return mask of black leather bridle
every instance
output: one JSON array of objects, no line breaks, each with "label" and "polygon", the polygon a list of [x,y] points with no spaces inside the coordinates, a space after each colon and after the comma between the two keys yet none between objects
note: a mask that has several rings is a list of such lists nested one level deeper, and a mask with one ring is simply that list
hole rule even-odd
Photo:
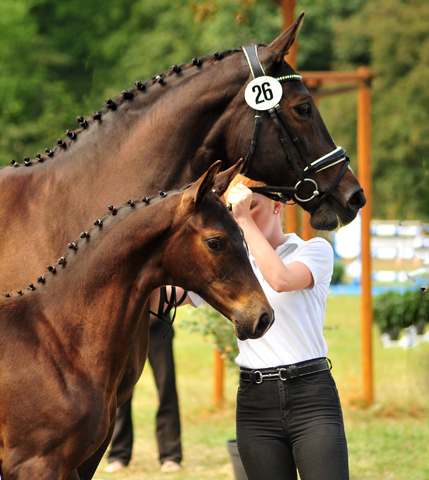
[{"label": "black leather bridle", "polygon": [[[319,197],[317,201],[308,212],[312,215],[333,191],[340,181],[349,166],[350,159],[346,156],[346,152],[342,147],[338,147],[324,156],[311,162],[298,138],[295,134],[279,104],[267,110],[274,123],[287,156],[298,178],[297,182],[294,187],[271,186],[251,187],[252,191],[262,194],[274,200],[287,204],[295,199],[299,202],[304,203]],[[335,179],[325,192],[320,194],[317,182],[309,176],[341,162],[345,162]],[[243,50],[254,79],[266,75],[258,57],[257,44],[250,47],[242,46]],[[249,152],[246,158],[242,174],[246,175],[251,166],[257,143],[258,130],[262,111],[255,109],[255,118],[254,131]],[[299,189],[305,182],[314,184],[314,189],[310,198],[300,198]],[[306,165],[304,169],[300,169],[292,151],[288,135]],[[288,81],[301,81],[302,77],[296,73],[275,78],[280,83]]]}]

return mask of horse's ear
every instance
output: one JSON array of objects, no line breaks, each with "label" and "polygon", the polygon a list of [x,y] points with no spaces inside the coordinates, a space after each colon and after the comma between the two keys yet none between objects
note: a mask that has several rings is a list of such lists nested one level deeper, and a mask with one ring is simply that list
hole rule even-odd
[{"label": "horse's ear", "polygon": [[233,178],[240,173],[243,167],[244,163],[243,158],[240,158],[233,166],[226,170],[220,173],[216,176],[214,184],[213,191],[215,193],[220,197],[224,194]]},{"label": "horse's ear", "polygon": [[283,61],[285,55],[287,55],[298,34],[300,28],[302,24],[304,16],[304,12],[301,12],[299,16],[295,22],[285,31],[270,44],[263,50],[265,50],[264,63],[268,64],[279,63]]},{"label": "horse's ear", "polygon": [[208,193],[212,191],[217,173],[218,173],[221,167],[222,162],[219,160],[210,166],[210,167],[194,184],[185,191],[182,198],[182,202],[189,202],[195,204],[201,203],[204,198]]}]

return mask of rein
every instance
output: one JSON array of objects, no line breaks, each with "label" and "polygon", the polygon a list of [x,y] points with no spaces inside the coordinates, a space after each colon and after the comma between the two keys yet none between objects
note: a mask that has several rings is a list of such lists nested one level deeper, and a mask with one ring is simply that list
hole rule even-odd
[{"label": "rein", "polygon": [[[154,312],[150,310],[149,313],[153,315],[159,319],[164,321],[170,326],[164,336],[164,339],[171,329],[177,313],[177,308],[183,303],[187,296],[187,292],[185,291],[182,296],[179,300],[177,300],[176,287],[171,285],[171,295],[168,299],[167,290],[165,286],[160,288],[160,297],[158,307],[158,311]],[[170,315],[171,310],[173,310],[173,315],[171,319]],[[167,305],[164,311],[165,303]]]},{"label": "rein", "polygon": [[[242,174],[246,175],[250,169],[256,147],[261,114],[263,110],[267,110],[278,132],[281,143],[292,166],[297,176],[298,180],[294,187],[268,186],[249,188],[254,192],[262,194],[273,200],[290,205],[296,203],[293,199],[303,203],[308,202],[319,196],[315,205],[307,211],[312,215],[329,196],[340,181],[348,167],[350,160],[342,147],[338,147],[324,156],[311,162],[298,138],[295,134],[279,104],[281,97],[273,107],[260,110],[255,109],[255,116],[254,131],[249,152],[246,158]],[[257,44],[251,47],[243,46],[242,48],[250,68],[254,80],[260,77],[265,77],[268,81],[266,85],[271,86],[270,82],[275,82],[271,85],[275,88],[275,83],[282,83],[288,81],[301,81],[302,77],[297,74],[290,74],[275,78],[267,77],[258,57]],[[328,189],[320,195],[317,182],[309,176],[341,162],[345,163],[335,179]],[[313,184],[314,188],[311,197],[303,198],[298,195],[299,189],[305,182]],[[306,166],[303,170],[300,169],[291,148],[287,134],[290,138]],[[270,100],[271,90],[268,97]],[[253,89],[258,88],[254,85]]]}]

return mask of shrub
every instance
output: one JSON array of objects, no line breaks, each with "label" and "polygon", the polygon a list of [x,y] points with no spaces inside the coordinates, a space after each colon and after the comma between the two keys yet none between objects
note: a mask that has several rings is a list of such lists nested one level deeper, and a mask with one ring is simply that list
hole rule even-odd
[{"label": "shrub", "polygon": [[344,283],[345,268],[343,264],[339,261],[337,259],[334,263],[333,273],[332,277],[331,282],[332,285],[336,285]]},{"label": "shrub", "polygon": [[182,320],[181,326],[190,332],[198,332],[205,336],[212,337],[214,345],[221,353],[228,366],[236,366],[234,361],[238,353],[237,339],[235,335],[235,331],[232,323],[208,304],[205,303],[198,308],[194,309],[190,309],[189,315],[187,319]]},{"label": "shrub", "polygon": [[391,291],[375,297],[373,302],[374,316],[374,322],[380,329],[382,333],[398,333],[404,328],[410,325],[415,325],[418,329],[420,334],[424,327],[429,321],[429,295],[423,294],[419,291],[415,292],[407,292],[403,294]]}]

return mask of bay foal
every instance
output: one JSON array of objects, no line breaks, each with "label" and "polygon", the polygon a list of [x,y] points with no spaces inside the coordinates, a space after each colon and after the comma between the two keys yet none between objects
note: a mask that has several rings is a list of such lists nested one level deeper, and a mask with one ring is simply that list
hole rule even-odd
[{"label": "bay foal", "polygon": [[149,323],[141,312],[151,292],[162,285],[173,284],[198,293],[234,323],[237,336],[242,339],[259,337],[270,327],[273,313],[250,266],[240,231],[231,215],[212,189],[220,195],[224,189],[214,184],[220,165],[218,161],[192,186],[182,192],[160,195],[156,198],[131,201],[119,208],[110,207],[110,213],[69,245],[69,250],[27,289],[0,300],[0,466],[4,480],[75,480],[79,478],[76,468],[97,450],[104,440],[115,415],[117,404],[116,393],[119,377],[137,332],[143,321],[148,341]]}]

